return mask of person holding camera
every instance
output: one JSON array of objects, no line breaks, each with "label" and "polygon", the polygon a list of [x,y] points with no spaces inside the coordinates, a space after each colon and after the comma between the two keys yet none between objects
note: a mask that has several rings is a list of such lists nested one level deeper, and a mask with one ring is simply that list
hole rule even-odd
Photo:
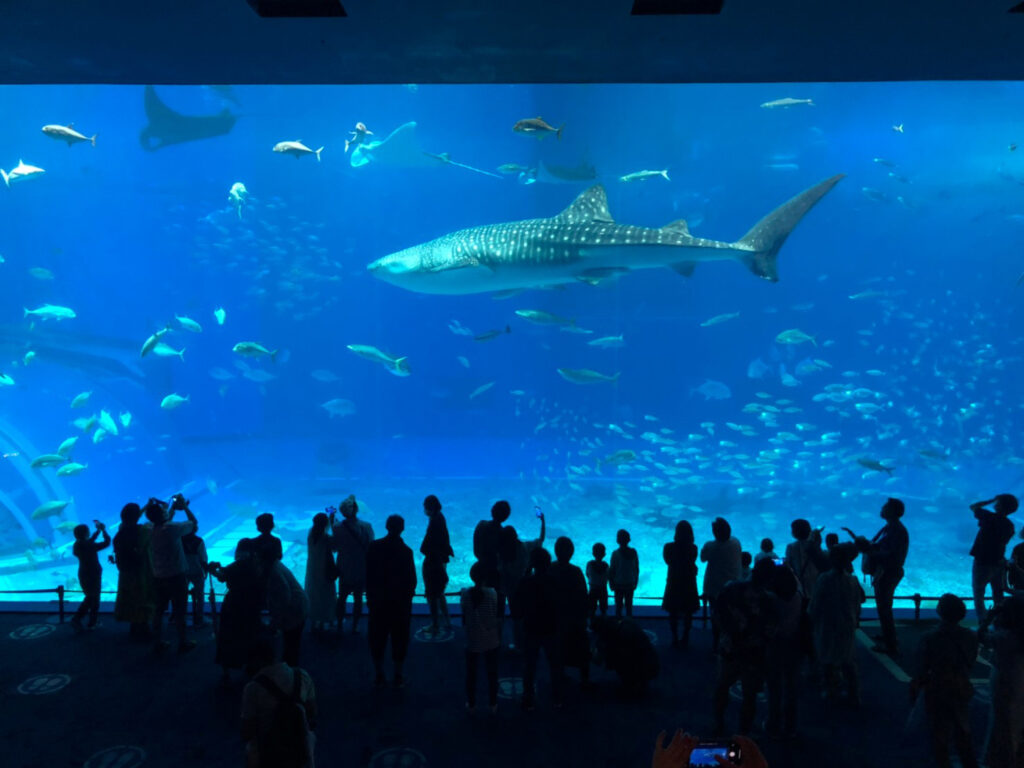
[{"label": "person holding camera", "polygon": [[901,521],[905,511],[905,504],[897,498],[888,498],[881,510],[880,515],[887,523],[869,542],[865,537],[855,536],[856,547],[863,555],[863,569],[865,574],[871,576],[881,633],[875,637],[876,643],[872,648],[873,652],[886,654],[895,657],[900,654],[893,613],[893,604],[895,592],[904,575],[904,566],[909,548],[909,533]]},{"label": "person holding camera", "polygon": [[[188,565],[182,542],[183,537],[196,530],[197,521],[189,506],[189,502],[180,494],[175,494],[169,506],[159,499],[151,498],[144,509],[147,519],[154,525],[150,543],[152,568],[157,598],[153,629],[155,650],[160,653],[170,645],[162,639],[163,613],[169,601],[172,607],[172,619],[176,626],[179,642],[179,654],[195,648],[196,642],[186,638],[186,613],[188,597]],[[177,523],[171,522],[177,510],[185,512],[188,521]]]},{"label": "person holding camera", "polygon": [[[78,631],[82,630],[82,619],[88,614],[88,629],[96,627],[100,598],[102,571],[97,552],[110,546],[111,540],[104,524],[94,519],[95,530],[90,538],[88,526],[81,524],[74,527],[74,540],[73,553],[79,562],[78,576],[80,585],[84,594],[84,599],[71,621],[72,626]],[[102,535],[102,541],[97,543],[96,539]]]},{"label": "person holding camera", "polygon": [[[972,588],[976,614],[979,624],[985,621],[985,595],[991,585],[993,603],[997,605],[1002,601],[1006,567],[1005,548],[1014,535],[1014,527],[1008,516],[1018,509],[1018,500],[1012,494],[999,494],[992,499],[971,504],[970,508],[978,522],[978,531],[970,553],[974,560],[972,568]],[[985,508],[993,504],[993,512]]]}]

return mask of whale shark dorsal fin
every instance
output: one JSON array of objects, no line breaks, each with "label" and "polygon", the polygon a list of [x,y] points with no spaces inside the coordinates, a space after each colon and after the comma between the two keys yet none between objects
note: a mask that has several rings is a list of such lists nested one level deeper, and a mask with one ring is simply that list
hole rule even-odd
[{"label": "whale shark dorsal fin", "polygon": [[689,235],[690,234],[687,223],[685,219],[681,219],[672,222],[662,227],[662,231],[667,232],[671,232],[679,234]]},{"label": "whale shark dorsal fin", "polygon": [[609,210],[605,188],[601,185],[595,185],[579,195],[573,203],[559,214],[557,218],[565,224],[579,224],[593,222],[615,223]]}]

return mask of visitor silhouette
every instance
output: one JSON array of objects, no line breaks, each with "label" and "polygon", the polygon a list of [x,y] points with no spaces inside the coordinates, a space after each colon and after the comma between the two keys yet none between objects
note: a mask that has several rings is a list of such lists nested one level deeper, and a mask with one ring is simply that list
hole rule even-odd
[{"label": "visitor silhouette", "polygon": [[[691,524],[687,521],[682,520],[676,523],[673,541],[666,543],[663,548],[663,557],[668,569],[662,603],[662,609],[668,613],[673,647],[688,648],[694,613],[699,610],[700,602],[697,586],[697,562],[698,553]],[[683,621],[683,636],[679,637],[679,621],[681,617]]]},{"label": "visitor silhouette", "polygon": [[403,666],[409,645],[412,604],[417,581],[412,551],[401,538],[405,525],[402,516],[392,515],[386,519],[386,536],[371,543],[366,556],[366,593],[370,614],[368,636],[369,645],[376,672],[376,685],[380,687],[386,684],[383,661],[387,643],[390,637],[394,670],[393,685],[397,688],[404,687]]}]

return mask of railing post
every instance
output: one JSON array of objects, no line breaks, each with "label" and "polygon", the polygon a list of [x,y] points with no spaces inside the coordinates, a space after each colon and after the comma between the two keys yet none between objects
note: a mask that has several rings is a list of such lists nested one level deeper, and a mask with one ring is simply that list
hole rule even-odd
[{"label": "railing post", "polygon": [[921,611],[922,597],[919,593],[915,593],[912,599],[913,599],[915,607],[915,622],[920,620],[921,616]]},{"label": "railing post", "polygon": [[58,597],[59,607],[59,620],[62,625],[64,623],[65,615],[65,609],[64,598],[65,588],[63,585],[59,585],[56,589]]}]

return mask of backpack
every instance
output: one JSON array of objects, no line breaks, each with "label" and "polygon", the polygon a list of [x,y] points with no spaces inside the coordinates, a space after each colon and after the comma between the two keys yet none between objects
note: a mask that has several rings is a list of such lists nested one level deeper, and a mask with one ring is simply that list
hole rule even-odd
[{"label": "backpack", "polygon": [[260,674],[253,679],[261,685],[278,701],[269,730],[261,735],[258,741],[259,764],[265,768],[301,768],[312,765],[311,736],[305,708],[301,700],[301,676],[298,668],[293,668],[293,689],[291,695],[287,694],[268,677]]}]

